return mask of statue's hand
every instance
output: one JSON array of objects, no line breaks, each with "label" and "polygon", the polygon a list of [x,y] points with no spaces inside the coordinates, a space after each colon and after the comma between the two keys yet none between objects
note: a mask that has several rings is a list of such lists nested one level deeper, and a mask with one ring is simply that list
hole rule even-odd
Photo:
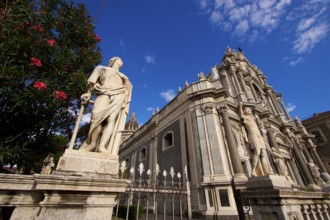
[{"label": "statue's hand", "polygon": [[82,93],[81,98],[83,101],[84,102],[86,103],[87,102],[91,99],[91,94],[92,93],[88,92],[83,94]]}]

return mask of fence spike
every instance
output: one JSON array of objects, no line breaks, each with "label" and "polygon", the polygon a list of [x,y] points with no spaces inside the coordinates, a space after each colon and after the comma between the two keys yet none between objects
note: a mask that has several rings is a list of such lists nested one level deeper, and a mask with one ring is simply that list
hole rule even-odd
[{"label": "fence spike", "polygon": [[178,171],[177,176],[180,180],[181,178],[181,173],[179,172]]},{"label": "fence spike", "polygon": [[160,168],[158,163],[157,162],[155,169],[155,173],[157,177],[160,171]]},{"label": "fence spike", "polygon": [[167,175],[167,173],[165,169],[163,172],[163,176],[166,177]]},{"label": "fence spike", "polygon": [[145,170],[144,171],[144,166],[142,162],[139,164],[138,172],[139,171],[140,176],[142,176],[142,175]]},{"label": "fence spike", "polygon": [[130,170],[131,177],[132,176],[133,176],[135,172],[133,165]]},{"label": "fence spike", "polygon": [[152,170],[148,169],[147,174],[149,177],[151,175],[151,171]]},{"label": "fence spike", "polygon": [[175,175],[174,168],[172,166],[170,169],[170,174],[172,178],[173,179]]},{"label": "fence spike", "polygon": [[126,160],[122,161],[120,169],[121,173],[121,178],[123,178],[123,175],[127,167],[126,166],[126,161],[124,161]]}]

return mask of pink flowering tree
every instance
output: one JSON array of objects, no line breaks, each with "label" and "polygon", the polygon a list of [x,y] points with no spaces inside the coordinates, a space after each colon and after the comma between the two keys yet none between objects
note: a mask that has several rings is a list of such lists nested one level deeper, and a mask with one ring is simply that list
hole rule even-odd
[{"label": "pink flowering tree", "polygon": [[83,5],[69,2],[64,0],[47,0],[41,1],[32,0],[28,1],[8,1],[6,10],[0,11],[0,109],[0,165],[9,164],[16,164],[21,167],[27,172],[33,168],[37,172],[44,157],[50,152],[55,154],[64,150],[71,133],[70,129],[74,123],[76,115],[75,110],[79,104],[79,96],[86,91],[86,84],[87,78],[93,69],[101,60],[100,50],[97,43],[101,41],[101,36],[94,32],[94,26],[91,18]]}]

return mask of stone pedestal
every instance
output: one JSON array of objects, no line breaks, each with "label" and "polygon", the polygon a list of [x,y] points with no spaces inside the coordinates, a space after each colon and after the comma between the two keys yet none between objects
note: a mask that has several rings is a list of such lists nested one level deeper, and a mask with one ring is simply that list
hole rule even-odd
[{"label": "stone pedestal", "polygon": [[248,190],[262,190],[277,189],[288,190],[292,190],[292,186],[290,182],[283,176],[273,175],[267,175],[269,176],[264,176],[250,177],[246,183],[246,186]]},{"label": "stone pedestal", "polygon": [[118,167],[119,169],[118,157],[110,154],[80,151],[67,149],[64,154],[60,159],[54,175],[50,175],[36,174],[32,176],[22,175],[10,175],[0,174],[0,206],[5,207],[15,207],[10,220],[33,219],[39,220],[43,219],[52,220],[63,219],[96,220],[111,219],[114,206],[117,204],[116,200],[119,193],[124,193],[130,182],[129,180],[118,179]]},{"label": "stone pedestal", "polygon": [[[11,220],[31,219],[45,219],[49,220],[62,219],[76,219],[83,220],[94,219],[96,220],[111,219],[113,208],[116,204],[116,199],[119,193],[125,192],[125,188],[129,185],[129,181],[125,180],[106,178],[98,178],[57,175],[47,175],[35,174],[34,176],[12,175],[0,175],[0,205],[4,207],[9,206],[16,206],[11,216]],[[9,192],[11,195],[7,196]]]},{"label": "stone pedestal", "polygon": [[243,201],[252,207],[254,218],[256,220],[272,219],[277,220],[292,220],[315,219],[329,219],[330,215],[328,209],[330,202],[328,198],[329,194],[324,193],[317,191],[312,192],[295,189],[289,181],[285,177],[281,176],[270,175],[268,176],[251,177],[246,184],[247,188],[241,194]]},{"label": "stone pedestal", "polygon": [[66,149],[65,153],[60,159],[58,163],[57,167],[54,173],[58,175],[68,175],[88,177],[109,178],[118,178],[119,165],[118,156],[107,153],[90,152],[78,150]]}]

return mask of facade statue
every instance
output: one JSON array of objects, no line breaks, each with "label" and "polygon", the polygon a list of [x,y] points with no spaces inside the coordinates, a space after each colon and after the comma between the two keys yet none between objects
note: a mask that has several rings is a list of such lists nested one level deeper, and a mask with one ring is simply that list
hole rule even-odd
[{"label": "facade statue", "polygon": [[277,151],[273,146],[271,149],[271,154],[272,156],[278,171],[280,175],[284,176],[285,177],[289,180],[289,176],[287,168],[284,161],[284,157],[279,153]]},{"label": "facade statue", "polygon": [[91,126],[86,139],[79,149],[85,151],[104,152],[108,152],[117,155],[119,146],[121,139],[121,132],[124,128],[125,123],[128,112],[129,103],[131,98],[132,85],[127,77],[119,71],[123,64],[121,58],[117,57],[112,57],[109,62],[109,66],[97,66],[91,75],[88,80],[88,92],[81,96],[84,101],[87,102],[91,99],[92,92],[96,92],[96,98],[94,102],[94,107],[92,111],[91,122]]},{"label": "facade statue", "polygon": [[258,176],[257,173],[257,167],[258,169],[258,174],[261,175],[266,175],[270,173],[269,171],[269,167],[266,154],[266,145],[264,141],[263,137],[262,137],[255,119],[250,108],[246,107],[243,113],[243,105],[241,101],[240,103],[239,109],[240,113],[240,116],[243,120],[243,122],[248,134],[248,138],[249,144],[250,144],[253,151],[252,160],[252,176]]},{"label": "facade statue", "polygon": [[43,166],[41,170],[41,174],[43,174],[50,175],[52,172],[53,167],[55,166],[54,159],[53,155],[52,154],[48,154],[48,156],[44,159],[43,164]]},{"label": "facade statue", "polygon": [[308,163],[308,165],[314,178],[317,182],[321,182],[324,183],[323,179],[320,177],[320,173],[319,169],[320,170],[318,166],[314,163],[312,159],[310,159]]},{"label": "facade statue", "polygon": [[211,70],[211,77],[210,75],[211,80],[214,80],[219,79],[219,73],[217,67],[217,65],[215,65]]}]

